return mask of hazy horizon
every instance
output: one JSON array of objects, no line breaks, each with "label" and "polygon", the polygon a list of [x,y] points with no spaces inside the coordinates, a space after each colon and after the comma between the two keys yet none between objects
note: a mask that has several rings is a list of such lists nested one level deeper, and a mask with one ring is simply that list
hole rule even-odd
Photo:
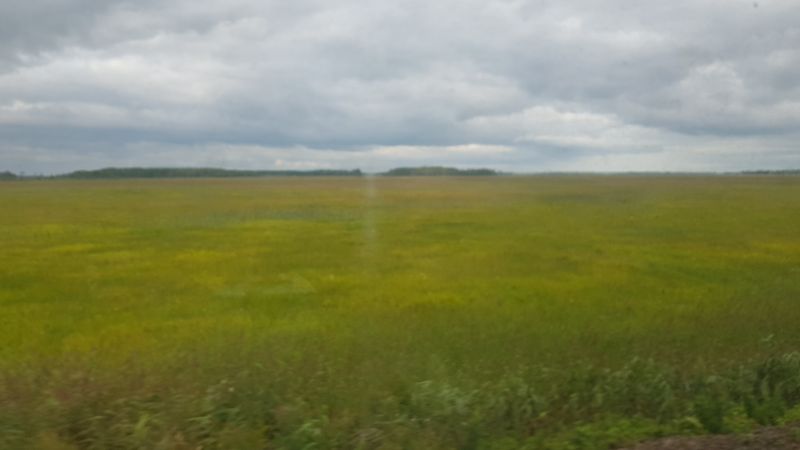
[{"label": "hazy horizon", "polygon": [[[390,171],[398,169],[415,169],[435,167],[450,168],[461,170],[492,169],[496,171],[494,175],[507,176],[537,176],[560,175],[651,175],[655,176],[668,175],[726,175],[775,174],[775,175],[800,173],[800,169],[795,168],[777,169],[761,169],[757,168],[742,170],[664,170],[660,171],[656,170],[578,170],[504,171],[497,170],[486,167],[434,166],[402,166],[394,167],[384,170],[364,170],[358,167],[346,167],[331,169],[295,169],[255,168],[233,169],[218,167],[198,166],[108,166],[88,169],[77,169],[68,171],[47,173],[43,172],[8,171],[0,168],[0,173],[5,172],[11,173],[21,178],[57,177],[74,174],[78,172],[97,172],[110,169],[119,170],[197,170],[219,170],[249,172],[285,172],[312,173],[318,171],[345,172],[359,171],[362,176],[374,176],[387,175]],[[419,176],[451,176],[449,175],[415,175]],[[168,178],[171,176],[165,175],[152,178]],[[410,175],[397,175],[405,178]],[[258,178],[263,175],[251,175]],[[199,175],[191,177],[205,177]],[[213,174],[207,177],[214,178]]]}]

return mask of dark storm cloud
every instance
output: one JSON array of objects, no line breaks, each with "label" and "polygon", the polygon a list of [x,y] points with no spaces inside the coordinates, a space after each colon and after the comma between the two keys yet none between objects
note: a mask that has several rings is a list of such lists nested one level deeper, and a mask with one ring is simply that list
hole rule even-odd
[{"label": "dark storm cloud", "polygon": [[692,0],[665,2],[620,1],[439,1],[359,2],[354,0],[273,2],[247,0],[198,2],[153,0],[133,1],[46,1],[0,6],[0,169],[54,171],[102,165],[153,164],[288,167],[362,167],[379,169],[398,164],[440,163],[531,170],[718,170],[799,166],[800,80],[800,3],[780,1]]}]

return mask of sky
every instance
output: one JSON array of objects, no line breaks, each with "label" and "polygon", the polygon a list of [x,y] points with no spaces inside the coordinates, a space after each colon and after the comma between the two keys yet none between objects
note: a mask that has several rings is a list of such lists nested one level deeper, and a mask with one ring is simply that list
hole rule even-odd
[{"label": "sky", "polygon": [[45,174],[113,166],[179,166],[254,169],[351,169],[378,171],[400,166],[440,165],[489,168],[517,172],[568,171],[721,171],[800,168],[800,0],[605,0],[522,1],[518,0],[135,0],[37,0],[25,2],[0,1],[0,170]]}]

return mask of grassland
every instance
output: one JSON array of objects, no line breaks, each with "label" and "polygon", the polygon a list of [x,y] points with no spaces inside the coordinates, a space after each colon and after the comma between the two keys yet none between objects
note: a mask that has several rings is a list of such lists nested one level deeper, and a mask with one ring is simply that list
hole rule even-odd
[{"label": "grassland", "polygon": [[18,449],[483,448],[603,448],[663,434],[733,431],[800,418],[800,287],[800,177],[738,176],[544,176],[474,178],[303,178],[4,182],[0,191],[0,448]]}]

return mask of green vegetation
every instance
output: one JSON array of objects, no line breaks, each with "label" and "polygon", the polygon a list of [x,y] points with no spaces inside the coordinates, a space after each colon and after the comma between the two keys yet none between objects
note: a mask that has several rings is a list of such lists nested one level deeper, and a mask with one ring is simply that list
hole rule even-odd
[{"label": "green vegetation", "polygon": [[425,166],[421,167],[402,167],[389,170],[383,175],[394,176],[488,176],[499,175],[499,173],[491,169],[482,168],[474,169],[461,169],[448,167],[432,166]]},{"label": "green vegetation", "polygon": [[4,171],[0,172],[0,181],[9,180],[15,180],[19,177],[13,173],[8,171]]},{"label": "green vegetation", "polygon": [[87,179],[148,178],[211,178],[252,177],[283,176],[362,176],[361,171],[357,169],[351,170],[310,170],[306,171],[286,170],[235,170],[215,168],[143,168],[133,167],[131,168],[107,168],[95,170],[81,170],[58,176],[60,178]]},{"label": "green vegetation", "polygon": [[681,177],[548,176],[544,177],[382,177],[138,180],[49,180],[0,184],[0,359],[0,449],[255,449],[260,448],[463,449],[602,449],[660,435],[747,431],[761,424],[777,424],[800,419],[800,232],[800,178],[767,176]]},{"label": "green vegetation", "polygon": [[800,169],[793,169],[788,170],[762,170],[748,171],[742,172],[743,174],[756,175],[800,175]]}]

